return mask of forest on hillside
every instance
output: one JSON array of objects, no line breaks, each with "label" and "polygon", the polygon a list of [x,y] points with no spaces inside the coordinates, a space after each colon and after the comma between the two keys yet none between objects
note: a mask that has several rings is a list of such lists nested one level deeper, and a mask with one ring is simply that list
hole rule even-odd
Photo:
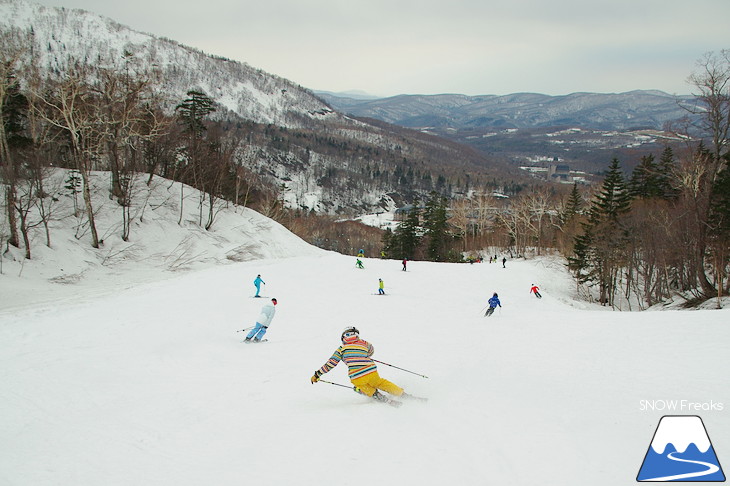
[{"label": "forest on hillside", "polygon": [[[67,59],[65,73],[39,70],[25,37],[13,32],[0,38],[0,172],[3,194],[2,246],[24,248],[26,258],[32,258],[30,233],[41,227],[48,234],[52,194],[45,190],[50,167],[68,168],[67,190],[80,197],[76,212],[84,217],[91,247],[99,248],[89,181],[93,171],[107,172],[109,197],[121,207],[120,238],[127,240],[134,216],[129,210],[136,194],[132,187],[139,174],[158,175],[199,190],[197,223],[207,231],[213,227],[221,202],[250,206],[279,221],[315,245],[348,253],[364,247],[370,255],[439,261],[461,261],[478,258],[485,249],[497,248],[516,257],[554,252],[564,255],[587,297],[617,307],[619,298],[646,308],[678,292],[702,300],[729,292],[730,182],[728,143],[730,120],[730,52],[708,54],[691,78],[698,91],[702,140],[689,139],[685,150],[647,154],[628,177],[614,158],[601,187],[563,190],[561,186],[500,180],[473,151],[425,134],[386,133],[374,124],[285,127],[243,120],[223,111],[208,94],[192,87],[184,98],[171,103],[159,90],[155,71],[129,52],[116,64],[88,64],[79,59]],[[403,208],[396,230],[381,231],[333,218],[338,212],[350,216],[378,205],[385,196]],[[282,185],[297,182],[296,205],[285,205]],[[305,196],[316,190],[329,207],[308,207]],[[180,215],[185,199],[181,184]]]}]

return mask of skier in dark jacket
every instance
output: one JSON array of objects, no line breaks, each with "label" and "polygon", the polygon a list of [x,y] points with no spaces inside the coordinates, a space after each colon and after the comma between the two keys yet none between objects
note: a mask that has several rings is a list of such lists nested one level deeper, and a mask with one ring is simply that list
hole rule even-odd
[{"label": "skier in dark jacket", "polygon": [[501,309],[501,303],[498,297],[498,294],[495,292],[492,297],[488,300],[489,306],[489,307],[485,314],[486,317],[491,316],[494,312],[495,309],[498,305]]}]

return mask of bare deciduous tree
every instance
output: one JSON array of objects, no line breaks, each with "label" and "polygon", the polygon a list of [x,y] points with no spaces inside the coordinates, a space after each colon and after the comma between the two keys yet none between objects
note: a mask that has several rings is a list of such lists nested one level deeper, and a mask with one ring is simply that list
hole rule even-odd
[{"label": "bare deciduous tree", "polygon": [[91,172],[94,161],[99,159],[102,150],[98,127],[99,116],[96,110],[97,104],[93,102],[94,93],[90,90],[89,73],[84,65],[72,65],[68,69],[64,80],[51,82],[48,90],[36,90],[33,94],[39,115],[52,125],[62,130],[69,140],[73,160],[82,178],[82,191],[93,247],[99,249],[99,239],[95,222],[90,183]]},{"label": "bare deciduous tree", "polygon": [[[710,146],[705,150],[702,146],[682,166],[683,171],[682,186],[684,193],[693,204],[693,209],[696,221],[697,240],[696,253],[696,272],[701,286],[706,295],[714,295],[717,291],[716,287],[709,279],[705,271],[705,258],[708,247],[708,232],[710,225],[710,202],[717,179],[724,166],[724,159],[728,153],[730,129],[730,50],[725,49],[718,53],[707,53],[697,64],[699,69],[689,77],[689,81],[697,90],[695,97],[699,106],[693,111],[699,118],[700,127],[705,135],[710,138]],[[715,274],[724,274],[724,268],[715,268]]]}]

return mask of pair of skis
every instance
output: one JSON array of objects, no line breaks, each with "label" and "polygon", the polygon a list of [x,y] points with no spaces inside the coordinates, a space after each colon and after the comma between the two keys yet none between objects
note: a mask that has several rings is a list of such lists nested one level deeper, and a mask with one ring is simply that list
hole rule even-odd
[{"label": "pair of skis", "polygon": [[[374,395],[369,397],[378,402],[386,404],[395,407],[400,407],[404,402],[385,396],[377,391]],[[429,400],[427,398],[411,395],[404,392],[401,396],[402,397],[408,400],[423,402],[427,402]],[[338,383],[332,382],[327,380],[319,379],[318,382],[321,382],[350,389],[354,389],[358,393],[365,395],[356,387],[352,387]]]},{"label": "pair of skis", "polygon": [[[379,402],[387,404],[394,407],[398,407],[402,406],[403,402],[389,397],[387,397],[381,394],[378,398],[374,397],[376,396],[370,397]],[[424,403],[428,401],[428,399],[424,397],[419,397],[404,393],[401,397],[403,397],[407,400],[416,401]]]}]

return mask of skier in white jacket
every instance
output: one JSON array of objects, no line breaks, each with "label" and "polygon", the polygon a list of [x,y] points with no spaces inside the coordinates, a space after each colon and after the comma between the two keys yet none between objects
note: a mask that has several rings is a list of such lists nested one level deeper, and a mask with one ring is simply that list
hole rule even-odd
[{"label": "skier in white jacket", "polygon": [[261,341],[267,330],[275,314],[275,307],[277,304],[277,298],[272,298],[270,303],[265,304],[262,308],[260,314],[257,319],[256,324],[252,330],[249,333],[245,339],[245,343],[256,343]]}]

